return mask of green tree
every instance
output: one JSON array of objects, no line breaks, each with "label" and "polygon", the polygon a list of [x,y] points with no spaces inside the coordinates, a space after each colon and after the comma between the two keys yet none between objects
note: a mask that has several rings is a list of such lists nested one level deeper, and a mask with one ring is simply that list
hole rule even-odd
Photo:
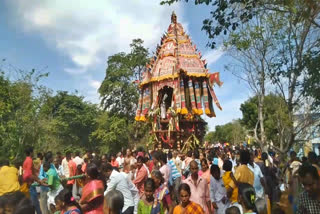
[{"label": "green tree", "polygon": [[90,135],[95,130],[96,122],[95,120],[98,115],[98,110],[97,106],[84,101],[83,97],[71,94],[65,91],[60,91],[54,96],[48,96],[47,99],[41,107],[40,112],[42,123],[47,134],[42,139],[49,144],[42,145],[45,149],[56,150],[59,145],[59,150],[71,149],[72,147],[85,148],[89,148],[93,149],[96,145],[90,141]]},{"label": "green tree", "polygon": [[[265,96],[264,109],[264,116],[265,132],[267,140],[270,144],[271,142],[276,146],[284,150],[284,142],[281,141],[280,134],[285,132],[288,133],[288,129],[290,128],[291,122],[289,119],[287,106],[285,102],[282,97],[272,94],[268,94],[270,95]],[[255,97],[250,98],[242,104],[241,103],[240,109],[242,112],[243,117],[240,123],[244,125],[251,135],[255,136],[260,134],[259,126],[257,126],[258,120],[258,100],[257,96],[253,96]]]},{"label": "green tree", "polygon": [[143,47],[143,41],[140,39],[135,39],[130,46],[131,48],[131,52],[127,54],[122,52],[109,57],[107,63],[106,76],[101,85],[99,89],[101,100],[101,106],[112,115],[116,114],[122,117],[126,117],[127,123],[130,121],[132,122],[135,114],[136,107],[138,100],[138,88],[134,81],[137,80],[141,80],[142,72],[148,59],[148,53],[147,49]]},{"label": "green tree", "polygon": [[205,136],[205,140],[211,143],[225,143],[227,142],[233,145],[237,145],[242,142],[246,140],[246,131],[242,125],[241,126],[240,120],[235,120],[231,122],[223,125],[219,125],[215,126],[215,131],[210,132]]},{"label": "green tree", "polygon": [[100,149],[100,151],[103,151],[104,153],[117,152],[128,145],[129,136],[128,131],[126,128],[127,127],[127,123],[125,118],[120,118],[119,116],[115,115],[111,115],[107,112],[104,112],[99,115],[96,120],[97,126],[96,130],[91,134],[91,141],[96,142]]},{"label": "green tree", "polygon": [[39,80],[43,77],[48,75],[45,73],[37,72],[34,69],[29,72],[18,70],[17,79],[11,80],[6,76],[11,71],[0,71],[0,135],[1,147],[0,152],[2,156],[12,159],[18,159],[22,156],[26,145],[36,145],[41,134],[41,128],[38,115],[41,103],[41,98],[45,90],[44,88],[38,85]]},{"label": "green tree", "polygon": [[[93,138],[110,145],[106,146],[107,150],[111,149],[113,144],[117,143],[119,149],[122,146],[142,144],[147,143],[148,139],[147,133],[150,128],[148,124],[137,123],[134,121],[135,111],[137,106],[139,93],[138,88],[134,81],[141,81],[143,72],[148,61],[148,50],[143,45],[143,41],[140,39],[135,39],[130,45],[131,49],[130,53],[119,53],[109,57],[107,63],[106,76],[99,89],[101,100],[101,105],[106,113],[107,114],[102,116],[109,119],[107,120],[118,120],[126,123],[118,127],[123,129],[122,130],[107,128],[103,121],[98,120],[98,126],[103,128],[93,134]],[[118,136],[118,138],[112,138],[114,142],[107,141],[105,137],[109,134],[113,136]],[[113,135],[113,133],[123,133],[120,135]]]}]

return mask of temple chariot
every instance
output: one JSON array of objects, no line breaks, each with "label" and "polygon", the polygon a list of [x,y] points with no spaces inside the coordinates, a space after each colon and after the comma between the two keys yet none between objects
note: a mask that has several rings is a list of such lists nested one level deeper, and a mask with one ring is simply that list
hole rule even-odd
[{"label": "temple chariot", "polygon": [[213,102],[220,110],[222,109],[220,105],[213,89],[214,84],[222,85],[219,79],[219,73],[209,73],[207,67],[206,61],[202,57],[196,46],[185,32],[181,24],[177,22],[177,16],[173,13],[171,17],[171,22],[166,33],[162,37],[155,54],[147,65],[143,75],[142,80],[139,84],[140,93],[135,120],[145,122],[151,123],[152,129],[150,133],[152,136],[152,144],[154,148],[163,149],[167,149],[172,148],[184,151],[195,148],[200,146],[206,131],[206,123],[200,116],[204,114],[210,117],[215,117]]}]

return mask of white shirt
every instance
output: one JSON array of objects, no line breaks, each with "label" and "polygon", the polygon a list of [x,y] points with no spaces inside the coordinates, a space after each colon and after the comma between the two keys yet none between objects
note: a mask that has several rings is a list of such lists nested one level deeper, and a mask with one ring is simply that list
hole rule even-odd
[{"label": "white shirt", "polygon": [[124,172],[120,172],[120,174],[122,174],[127,179],[129,187],[130,190],[134,201],[134,214],[137,214],[138,204],[138,203],[140,199],[139,192],[137,188],[133,183],[131,179],[131,176],[128,174]]},{"label": "white shirt", "polygon": [[216,203],[221,201],[224,197],[227,197],[227,194],[225,186],[221,177],[219,180],[216,180],[212,175],[210,178],[210,196],[211,202],[216,202]]},{"label": "white shirt", "polygon": [[77,156],[72,160],[76,163],[77,167],[78,165],[82,165],[84,162],[84,160],[78,156]]},{"label": "white shirt", "polygon": [[55,168],[57,173],[60,177],[64,176],[64,171],[62,165],[59,165],[59,167],[57,169],[55,165]]},{"label": "white shirt", "polygon": [[254,173],[254,184],[253,186],[255,189],[256,194],[257,198],[262,198],[264,194],[264,192],[260,179],[263,178],[263,175],[261,170],[259,166],[255,163],[253,163],[253,167],[249,164],[247,165],[250,170]]},{"label": "white shirt", "polygon": [[145,164],[143,164],[143,168],[144,166],[147,171],[148,177],[150,177],[150,172],[148,168]]},{"label": "white shirt", "polygon": [[114,189],[118,190],[119,191],[123,194],[124,198],[124,205],[122,211],[123,213],[129,207],[134,206],[134,202],[132,194],[129,187],[129,183],[127,178],[122,174],[118,172],[115,170],[113,170],[110,176],[109,180],[110,180],[108,184],[107,183],[107,188],[105,192],[104,191],[104,196],[110,191]]},{"label": "white shirt", "polygon": [[122,166],[124,162],[124,158],[118,157],[117,156],[116,160],[119,164],[119,166]]},{"label": "white shirt", "polygon": [[212,176],[211,175],[210,182],[210,196],[211,202],[215,202],[219,209],[215,210],[215,213],[220,214],[225,214],[225,209],[229,206],[229,202],[227,202],[224,204],[222,200],[223,198],[227,198],[227,192],[224,184],[222,178],[221,178],[218,180],[217,180]]},{"label": "white shirt", "polygon": [[68,167],[68,162],[65,157],[62,161],[62,166],[65,177],[68,177],[66,178],[70,177],[69,166]]}]

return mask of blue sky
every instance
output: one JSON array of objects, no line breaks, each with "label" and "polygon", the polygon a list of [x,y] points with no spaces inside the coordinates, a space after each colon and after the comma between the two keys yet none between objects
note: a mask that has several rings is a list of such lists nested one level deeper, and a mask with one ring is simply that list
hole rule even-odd
[{"label": "blue sky", "polygon": [[224,84],[221,88],[215,87],[217,96],[223,108],[223,112],[216,108],[217,118],[205,118],[209,124],[209,129],[213,130],[215,125],[221,125],[241,117],[240,105],[249,97],[250,93],[244,82],[241,82],[229,72],[224,70],[224,66],[233,61],[220,47],[213,51],[206,46],[208,40],[205,32],[201,31],[203,19],[209,16],[210,7],[205,6],[195,6],[190,3],[180,3],[170,6],[160,6],[158,0],[97,0],[93,1],[59,0],[54,1],[46,0],[39,1],[35,0],[5,0],[0,6],[0,55],[0,59],[6,58],[6,66],[12,65],[20,69],[31,70],[32,68],[43,69],[51,74],[41,83],[54,90],[66,90],[72,92],[77,91],[89,101],[99,103],[99,95],[97,91],[105,75],[107,57],[116,53],[129,50],[129,45],[133,39],[140,38],[144,40],[146,46],[152,51],[160,40],[162,33],[166,31],[170,21],[170,16],[173,10],[177,13],[178,19],[206,59],[211,72],[220,72],[220,77]]}]

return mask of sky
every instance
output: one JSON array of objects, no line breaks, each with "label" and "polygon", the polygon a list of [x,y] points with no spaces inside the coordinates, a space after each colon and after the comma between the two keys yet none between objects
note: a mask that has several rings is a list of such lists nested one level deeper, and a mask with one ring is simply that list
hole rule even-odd
[{"label": "sky", "polygon": [[170,6],[160,6],[160,0],[97,0],[93,1],[85,0],[81,1],[75,0],[58,0],[54,1],[48,0],[5,0],[0,3],[0,59],[6,59],[6,66],[12,66],[25,70],[37,69],[50,73],[48,78],[43,79],[41,83],[55,91],[60,90],[74,92],[76,91],[88,101],[99,104],[99,95],[97,91],[105,76],[107,57],[120,52],[126,52],[130,50],[129,45],[133,39],[140,38],[144,40],[144,44],[150,51],[154,51],[162,35],[168,28],[172,11],[175,11],[180,22],[208,63],[209,72],[220,72],[220,78],[224,86],[214,88],[223,110],[221,111],[215,107],[217,118],[203,118],[208,122],[209,130],[214,130],[215,125],[220,125],[230,122],[234,119],[241,118],[240,104],[244,102],[251,95],[248,87],[223,67],[233,61],[218,42],[218,48],[213,50],[206,46],[208,39],[206,33],[201,30],[203,20],[209,16],[210,6],[196,6],[191,3],[176,3]]}]

